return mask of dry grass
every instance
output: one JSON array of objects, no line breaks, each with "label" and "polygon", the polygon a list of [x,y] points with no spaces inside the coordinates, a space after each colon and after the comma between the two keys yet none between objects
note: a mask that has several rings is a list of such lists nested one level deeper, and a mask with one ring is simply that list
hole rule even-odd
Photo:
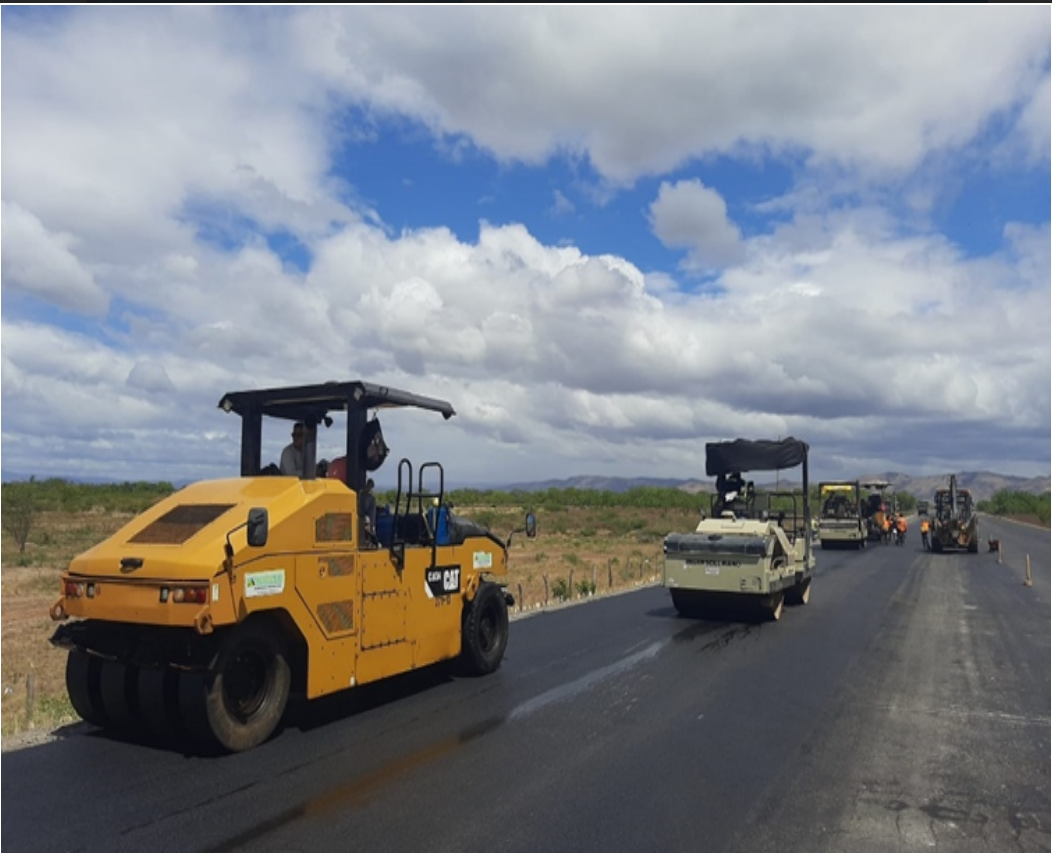
[{"label": "dry grass", "polygon": [[[129,520],[130,515],[95,511],[86,513],[43,513],[35,524],[24,554],[20,555],[16,544],[6,535],[0,542],[0,605],[2,609],[2,674],[2,703],[0,707],[0,733],[5,738],[32,729],[48,729],[77,719],[66,695],[64,679],[65,653],[51,646],[48,640],[56,627],[48,615],[49,606],[58,598],[60,575],[73,557],[110,535]],[[27,682],[34,681],[35,700],[31,719],[27,712]]]},{"label": "dry grass", "polygon": [[[549,604],[557,603],[551,593],[558,580],[565,581],[575,599],[581,596],[576,587],[583,581],[595,581],[597,595],[651,581],[661,572],[662,539],[669,531],[693,529],[695,522],[693,514],[679,510],[594,509],[573,507],[560,510],[538,510],[538,538],[531,540],[517,535],[509,556],[509,589],[516,598],[516,609],[534,609],[545,604],[544,575],[549,577]],[[524,517],[521,510],[464,507],[457,510],[469,516],[485,518],[497,535],[505,535]],[[487,513],[495,518],[491,523]]]},{"label": "dry grass", "polygon": [[[47,612],[59,595],[59,577],[73,557],[109,536],[130,519],[130,515],[95,511],[82,513],[45,513],[38,519],[23,556],[9,536],[0,540],[0,602],[2,606],[2,639],[0,679],[3,689],[0,734],[6,739],[31,730],[48,730],[77,719],[66,695],[64,679],[65,654],[47,642],[55,627]],[[537,511],[539,534],[533,541],[517,533],[510,553],[508,587],[516,599],[516,610],[532,610],[545,606],[545,574],[551,591],[560,579],[570,586],[572,572],[571,598],[581,598],[576,586],[582,582],[595,580],[597,595],[650,582],[661,573],[661,541],[668,531],[693,529],[694,514],[677,510],[596,509],[576,508]],[[457,507],[457,512],[483,522],[502,538],[522,523],[525,510],[488,507]],[[27,713],[27,681],[32,677],[36,695],[31,719]],[[549,605],[560,603],[550,594]]]}]

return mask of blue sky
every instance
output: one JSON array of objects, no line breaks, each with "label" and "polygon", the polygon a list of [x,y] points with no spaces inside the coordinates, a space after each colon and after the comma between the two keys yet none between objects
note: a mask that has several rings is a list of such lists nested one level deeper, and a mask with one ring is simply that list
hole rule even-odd
[{"label": "blue sky", "polygon": [[463,242],[476,241],[481,219],[493,224],[523,223],[538,240],[548,245],[573,245],[588,255],[613,254],[624,256],[645,272],[675,273],[683,252],[665,247],[648,226],[648,209],[662,182],[698,179],[721,194],[731,206],[729,212],[746,237],[765,232],[777,216],[760,214],[754,206],[789,191],[800,164],[797,158],[767,158],[743,161],[724,156],[688,163],[662,176],[642,176],[629,186],[613,188],[585,161],[565,155],[552,157],[540,167],[500,162],[463,139],[454,151],[435,141],[420,124],[398,120],[377,123],[375,137],[350,143],[340,149],[333,173],[354,187],[358,197],[368,206],[383,210],[384,220],[394,230],[447,227]]},{"label": "blue sky", "polygon": [[[577,475],[702,476],[704,441],[794,434],[811,442],[816,476],[985,469],[1026,476],[1050,472],[1050,33],[1047,7],[914,9],[746,7],[663,9],[351,7],[3,9],[2,374],[4,473],[183,480],[227,475],[236,470],[238,430],[214,406],[227,390],[358,377],[449,399],[459,415],[442,428],[405,412],[384,423],[401,456],[442,459],[455,482],[495,483]],[[276,428],[266,447],[276,457],[286,436]]]}]

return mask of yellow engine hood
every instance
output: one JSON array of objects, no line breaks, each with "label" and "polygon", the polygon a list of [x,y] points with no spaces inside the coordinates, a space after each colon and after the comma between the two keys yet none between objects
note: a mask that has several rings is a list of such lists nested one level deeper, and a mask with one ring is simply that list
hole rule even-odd
[{"label": "yellow engine hood", "polygon": [[[139,515],[109,538],[72,560],[70,574],[94,577],[121,578],[130,581],[145,580],[206,580],[221,570],[227,533],[246,523],[249,508],[264,507],[269,511],[270,547],[275,545],[275,533],[282,523],[321,496],[338,494],[347,499],[348,512],[355,504],[355,495],[336,479],[303,481],[290,477],[255,477],[198,482],[182,489]],[[247,551],[244,527],[230,537],[236,553]]]}]

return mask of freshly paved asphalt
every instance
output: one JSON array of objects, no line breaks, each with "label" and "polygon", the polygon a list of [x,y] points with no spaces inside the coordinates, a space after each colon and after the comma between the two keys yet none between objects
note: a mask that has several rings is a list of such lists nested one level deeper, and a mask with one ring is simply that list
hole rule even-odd
[{"label": "freshly paved asphalt", "polygon": [[[905,546],[872,546],[862,553],[821,551],[811,602],[768,624],[692,621],[676,616],[665,589],[650,588],[516,620],[502,669],[483,679],[461,679],[443,666],[298,708],[276,739],[248,753],[230,756],[185,755],[170,748],[122,742],[82,726],[47,744],[2,755],[2,842],[8,853],[67,851],[413,851],[801,851],[1048,851],[1050,847],[1050,537],[1048,531],[983,518],[981,535],[1001,538],[1004,556],[924,553],[914,528]],[[1024,586],[1024,555],[1031,556],[1033,586]]]}]

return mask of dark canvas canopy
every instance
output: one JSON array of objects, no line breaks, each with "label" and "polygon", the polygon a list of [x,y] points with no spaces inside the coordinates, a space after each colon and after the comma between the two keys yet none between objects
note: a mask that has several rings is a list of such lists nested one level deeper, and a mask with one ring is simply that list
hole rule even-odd
[{"label": "dark canvas canopy", "polygon": [[779,441],[738,439],[730,442],[706,443],[706,472],[708,476],[758,470],[774,470],[792,468],[805,463],[809,446],[804,442],[791,437]]}]

